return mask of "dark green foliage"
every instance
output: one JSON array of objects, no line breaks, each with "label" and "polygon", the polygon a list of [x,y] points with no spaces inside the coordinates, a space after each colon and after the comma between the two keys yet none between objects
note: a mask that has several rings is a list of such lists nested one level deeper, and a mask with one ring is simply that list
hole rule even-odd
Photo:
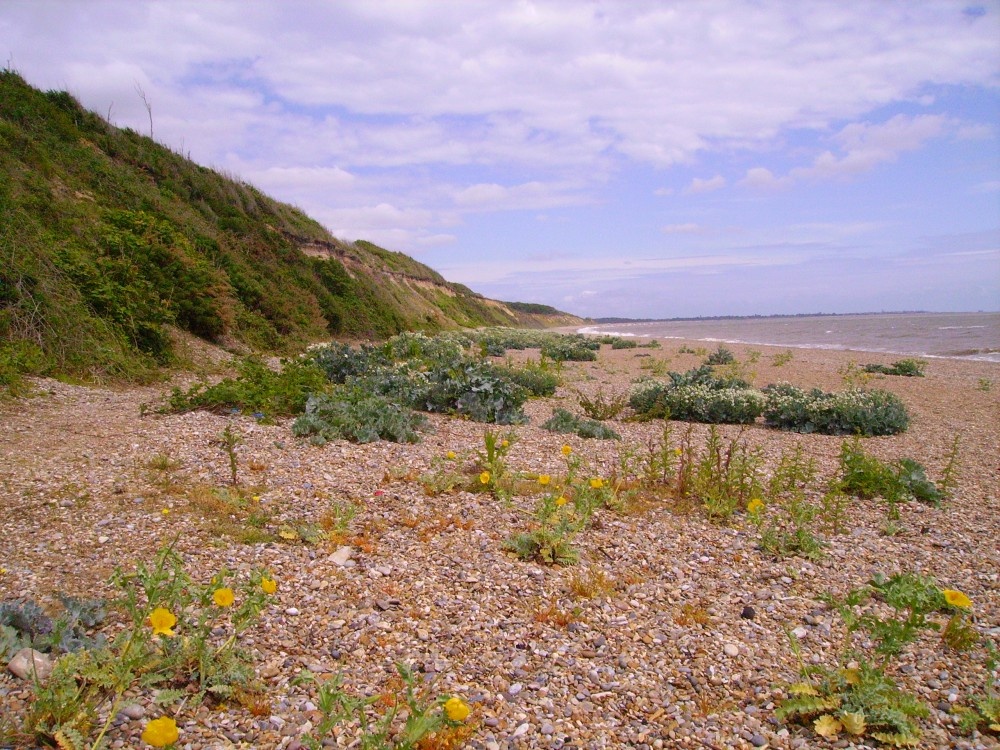
[{"label": "dark green foliage", "polygon": [[527,392],[511,380],[503,377],[490,363],[468,362],[458,367],[436,370],[429,372],[430,388],[425,401],[425,410],[434,412],[455,413],[466,416],[476,421],[500,424],[517,424],[526,421],[522,407],[527,398]]},{"label": "dark green foliage", "polygon": [[749,383],[737,378],[718,378],[708,364],[682,373],[668,372],[669,382],[650,380],[638,382],[630,394],[629,404],[639,419],[670,418],[686,421],[713,423],[751,423],[763,412],[764,401],[759,392],[749,387]]},{"label": "dark green foliage", "polygon": [[527,363],[521,366],[495,366],[495,371],[498,375],[507,378],[525,390],[533,397],[545,397],[554,395],[560,383],[560,379],[557,373],[545,367],[535,363]]},{"label": "dark green foliage", "polygon": [[707,358],[705,362],[708,366],[725,365],[735,362],[735,358],[731,351],[720,346],[719,346],[716,351],[710,354]]},{"label": "dark green foliage", "polygon": [[804,391],[788,384],[778,384],[763,388],[768,402],[763,413],[766,425],[780,429],[803,433],[817,433],[837,435],[853,434],[867,436],[892,435],[906,430],[909,420],[906,408],[897,396],[886,391],[851,389],[837,393],[826,393],[818,389]]},{"label": "dark green foliage", "polygon": [[200,384],[183,393],[178,387],[174,389],[164,411],[180,412],[198,409],[223,413],[235,410],[259,414],[263,417],[284,416],[301,413],[310,395],[322,392],[328,385],[322,369],[313,361],[306,359],[283,360],[281,370],[272,370],[258,358],[250,357],[237,362],[237,378],[227,378],[211,386]]},{"label": "dark green foliage", "polygon": [[33,600],[21,599],[0,603],[0,659],[7,660],[21,648],[29,647],[42,652],[57,653],[70,653],[86,648],[100,648],[105,642],[104,635],[90,636],[94,629],[103,623],[106,614],[103,602],[98,600],[83,600],[60,594],[59,598],[64,610],[57,618],[49,617]]},{"label": "dark green foliage", "polygon": [[592,339],[588,339],[584,337],[565,336],[545,342],[541,348],[542,355],[558,362],[567,361],[593,361],[597,359],[597,351],[600,347],[600,343]]},{"label": "dark green foliage", "polygon": [[380,396],[370,394],[358,388],[338,387],[330,393],[311,396],[305,406],[305,413],[294,422],[292,428],[294,434],[298,436],[308,436],[314,444],[321,445],[331,440],[343,439],[358,443],[368,443],[383,439],[395,442],[415,443],[419,441],[418,429],[424,424],[425,418],[406,407]]},{"label": "dark green foliage", "polygon": [[841,473],[838,486],[841,491],[863,498],[881,497],[892,504],[913,499],[936,506],[944,500],[944,493],[927,478],[925,468],[917,461],[904,457],[893,463],[886,463],[865,452],[858,438],[843,443],[840,457]]},{"label": "dark green foliage", "polygon": [[868,364],[863,367],[865,372],[898,376],[915,377],[924,377],[924,369],[927,363],[918,359],[908,358],[894,362],[891,366],[887,366],[879,364]]},{"label": "dark green foliage", "polygon": [[561,433],[573,433],[582,438],[610,439],[619,440],[621,436],[613,430],[600,423],[599,421],[578,417],[563,409],[556,407],[551,418],[541,425],[543,429]]}]

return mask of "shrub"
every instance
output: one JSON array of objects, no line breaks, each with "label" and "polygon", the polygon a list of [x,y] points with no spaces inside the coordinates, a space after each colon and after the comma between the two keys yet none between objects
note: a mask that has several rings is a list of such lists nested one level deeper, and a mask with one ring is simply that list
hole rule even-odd
[{"label": "shrub", "polygon": [[705,385],[689,385],[669,389],[663,394],[662,403],[672,418],[677,420],[707,423],[723,423],[746,424],[752,423],[763,412],[766,401],[765,397],[757,390],[748,388],[732,388],[714,389]]},{"label": "shrub", "polygon": [[816,433],[837,435],[854,434],[865,436],[890,435],[905,431],[908,425],[909,417],[905,407],[898,397],[886,391],[853,389],[829,394],[814,388],[807,392],[788,384],[769,385],[763,390],[768,399],[763,413],[766,425],[780,429],[803,433]]},{"label": "shrub", "polygon": [[619,434],[597,421],[578,417],[563,409],[555,409],[551,418],[541,425],[543,429],[566,434],[573,433],[583,438],[611,439],[620,440]]},{"label": "shrub", "polygon": [[876,373],[889,375],[913,377],[924,377],[923,371],[927,363],[922,360],[911,358],[895,361],[891,366],[887,366],[879,364],[868,364],[864,366],[864,371],[870,373]]},{"label": "shrub", "polygon": [[221,413],[237,409],[249,412],[257,412],[268,416],[297,414],[301,412],[311,394],[323,391],[328,383],[322,370],[310,359],[282,360],[282,370],[274,371],[256,357],[249,357],[236,364],[238,374],[236,378],[227,378],[212,386],[197,384],[185,393],[175,387],[163,412],[181,412],[198,409]]},{"label": "shrub", "polygon": [[726,365],[735,362],[735,357],[731,351],[720,346],[719,346],[716,351],[710,354],[706,360],[706,364],[711,366],[722,365]]},{"label": "shrub", "polygon": [[541,348],[541,354],[557,362],[568,361],[593,361],[597,359],[597,351],[600,347],[600,343],[595,340],[591,340],[580,337],[563,337],[545,342]]},{"label": "shrub", "polygon": [[384,439],[396,442],[419,442],[419,436],[417,431],[426,419],[406,407],[382,397],[347,387],[341,387],[329,394],[320,394],[310,397],[306,404],[305,411],[292,425],[292,432],[298,436],[308,436],[314,444],[321,445],[331,440],[343,439],[359,443],[368,443]]},{"label": "shrub", "polygon": [[496,366],[495,371],[499,376],[507,378],[524,389],[533,397],[544,397],[553,396],[560,383],[560,379],[557,373],[540,363],[529,362],[519,367],[501,366]]},{"label": "shrub", "polygon": [[578,403],[588,417],[598,420],[615,419],[628,404],[628,396],[623,394],[615,397],[606,397],[600,388],[592,398],[580,392],[576,392]]}]

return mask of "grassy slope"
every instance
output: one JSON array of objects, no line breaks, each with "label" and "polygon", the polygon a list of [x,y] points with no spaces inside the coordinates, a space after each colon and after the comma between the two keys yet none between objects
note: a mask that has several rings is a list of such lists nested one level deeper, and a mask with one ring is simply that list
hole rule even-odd
[{"label": "grassy slope", "polygon": [[[312,341],[334,337],[383,337],[402,331],[489,325],[537,325],[548,321],[485,299],[406,256],[364,242],[342,243],[297,208],[272,200],[253,187],[200,166],[134,131],[115,128],[62,92],[41,92],[27,85],[15,72],[0,72],[0,386],[6,373],[31,372],[85,377],[140,378],[172,360],[170,329],[173,325],[212,342],[269,352],[291,352]],[[551,325],[566,323],[553,316]]]}]

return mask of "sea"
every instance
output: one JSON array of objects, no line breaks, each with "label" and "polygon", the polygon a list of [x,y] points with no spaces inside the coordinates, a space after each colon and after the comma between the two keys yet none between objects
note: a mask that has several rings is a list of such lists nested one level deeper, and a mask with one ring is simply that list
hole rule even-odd
[{"label": "sea", "polygon": [[578,329],[580,333],[605,334],[654,339],[679,339],[803,348],[853,350],[927,357],[957,358],[1000,362],[1000,312],[952,313],[917,312],[829,315],[762,316],[753,317],[653,320],[599,324]]}]

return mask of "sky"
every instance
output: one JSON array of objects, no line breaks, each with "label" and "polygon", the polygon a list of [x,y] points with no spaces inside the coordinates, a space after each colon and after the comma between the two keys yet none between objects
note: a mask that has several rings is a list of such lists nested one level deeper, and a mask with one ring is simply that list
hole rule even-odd
[{"label": "sky", "polygon": [[343,240],[365,239],[413,257],[489,298],[549,304],[580,316],[640,318],[898,310],[1000,310],[1000,1],[872,0],[537,0],[211,0],[0,0],[0,51],[7,65],[37,88],[67,90],[89,109],[301,208]]}]

